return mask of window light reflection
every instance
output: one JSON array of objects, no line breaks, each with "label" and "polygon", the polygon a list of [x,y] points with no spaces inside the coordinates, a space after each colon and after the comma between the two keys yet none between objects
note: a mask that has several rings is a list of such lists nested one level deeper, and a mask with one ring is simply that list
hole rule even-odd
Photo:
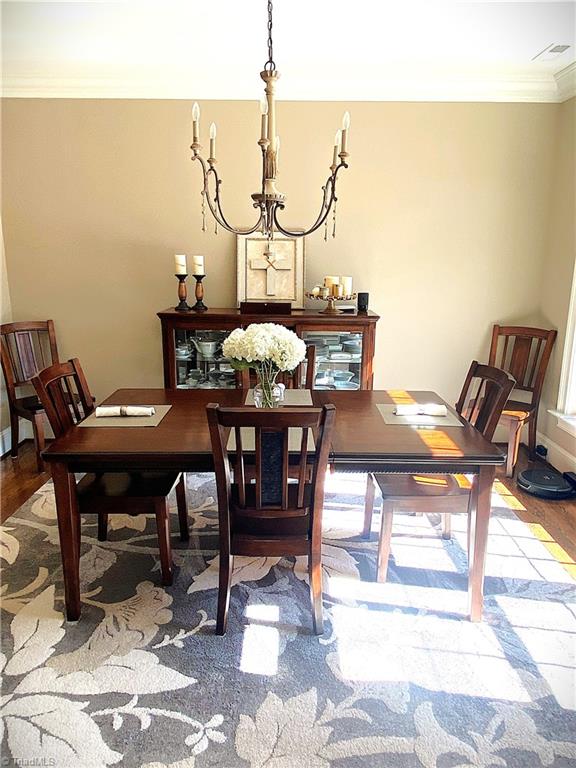
[{"label": "window light reflection", "polygon": [[451,438],[443,430],[437,429],[422,429],[418,428],[415,432],[430,451],[432,456],[445,456],[449,457],[458,456],[463,456],[463,452]]},{"label": "window light reflection", "polygon": [[279,606],[259,604],[252,604],[245,607],[245,616],[255,622],[245,626],[244,633],[240,666],[240,670],[245,673],[266,676],[271,676],[277,674],[280,642],[278,627],[269,625],[280,621]]},{"label": "window light reflection", "polygon": [[339,605],[333,608],[333,625],[338,641],[335,663],[339,666],[337,675],[354,686],[382,682],[406,682],[430,690],[462,695],[483,697],[528,703],[531,699],[520,677],[506,658],[494,631],[488,625],[440,618],[429,614],[410,615],[403,613],[366,610]]},{"label": "window light reflection", "polygon": [[386,390],[386,392],[392,400],[394,404],[415,404],[416,402],[414,399],[407,391],[398,389]]}]

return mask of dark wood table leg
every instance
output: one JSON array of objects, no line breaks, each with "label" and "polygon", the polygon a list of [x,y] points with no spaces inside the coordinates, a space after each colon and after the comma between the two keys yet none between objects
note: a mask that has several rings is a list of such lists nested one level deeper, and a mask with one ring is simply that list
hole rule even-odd
[{"label": "dark wood table leg", "polygon": [[57,462],[52,464],[52,475],[54,486],[60,542],[61,551],[67,620],[78,620],[81,612],[79,570],[80,542],[79,527],[78,523],[79,517],[75,479],[74,474],[69,472],[66,463]]},{"label": "dark wood table leg", "polygon": [[495,466],[481,466],[479,474],[473,479],[476,487],[472,490],[476,500],[472,507],[469,523],[470,529],[470,553],[468,591],[470,620],[474,622],[481,621],[482,617],[483,601],[484,572],[488,535],[488,528],[491,510],[491,495],[495,472]]}]

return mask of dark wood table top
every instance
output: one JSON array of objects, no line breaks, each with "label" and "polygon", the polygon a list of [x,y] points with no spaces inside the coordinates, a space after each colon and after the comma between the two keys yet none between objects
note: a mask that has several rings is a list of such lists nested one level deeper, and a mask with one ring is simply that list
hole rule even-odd
[{"label": "dark wood table top", "polygon": [[[463,428],[418,428],[385,424],[377,408],[377,404],[409,401],[410,397],[419,402],[445,402],[433,392],[365,391],[314,391],[312,395],[315,406],[333,402],[337,410],[331,458],[337,468],[362,471],[387,469],[391,471],[473,471],[483,464],[500,465],[506,460],[498,448],[486,440],[473,428],[466,424]],[[242,406],[246,391],[217,389],[205,390],[119,389],[105,400],[104,404],[135,404],[150,405],[171,404],[171,408],[158,427],[75,427],[64,436],[54,441],[43,455],[47,461],[63,461],[78,468],[98,466],[105,468],[129,463],[145,467],[152,458],[159,467],[187,470],[210,469],[212,455],[205,410],[207,403],[214,402],[229,406]]]},{"label": "dark wood table top", "polygon": [[433,463],[448,462],[460,465],[467,463],[500,465],[506,460],[499,448],[487,440],[462,418],[463,427],[417,427],[385,424],[376,405],[416,402],[425,403],[444,403],[455,416],[457,412],[437,394],[429,391],[373,390],[352,392],[340,391],[314,391],[315,404],[333,403],[337,410],[336,423],[332,443],[332,448],[336,465],[340,462],[349,463],[357,459],[360,464],[383,458],[392,464],[416,462]]}]

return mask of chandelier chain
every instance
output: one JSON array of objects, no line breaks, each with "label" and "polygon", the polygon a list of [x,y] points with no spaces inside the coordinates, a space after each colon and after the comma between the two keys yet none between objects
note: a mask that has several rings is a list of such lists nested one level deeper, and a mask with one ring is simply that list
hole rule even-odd
[{"label": "chandelier chain", "polygon": [[272,0],[268,0],[268,21],[267,25],[268,31],[268,60],[264,66],[264,70],[272,72],[276,70],[276,66],[273,57],[273,51],[272,28],[273,25],[272,16],[273,5]]}]

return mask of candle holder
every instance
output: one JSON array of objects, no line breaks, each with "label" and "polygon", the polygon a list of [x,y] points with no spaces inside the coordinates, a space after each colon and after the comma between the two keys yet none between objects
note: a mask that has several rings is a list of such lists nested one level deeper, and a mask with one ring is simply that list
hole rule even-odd
[{"label": "candle holder", "polygon": [[194,311],[199,312],[203,312],[208,310],[207,306],[203,303],[204,291],[202,281],[206,275],[193,275],[196,281],[195,291],[196,303],[190,308]]},{"label": "candle holder", "polygon": [[318,313],[332,315],[337,315],[343,312],[335,307],[335,302],[346,301],[351,301],[356,299],[356,293],[352,293],[347,295],[337,296],[332,295],[322,296],[308,291],[305,296],[310,299],[323,301],[327,302],[327,307]]},{"label": "candle holder", "polygon": [[182,311],[180,312],[190,311],[192,308],[188,304],[186,300],[187,296],[187,289],[186,282],[187,274],[176,274],[175,277],[179,280],[178,288],[178,292],[179,304],[175,308],[176,311]]}]

